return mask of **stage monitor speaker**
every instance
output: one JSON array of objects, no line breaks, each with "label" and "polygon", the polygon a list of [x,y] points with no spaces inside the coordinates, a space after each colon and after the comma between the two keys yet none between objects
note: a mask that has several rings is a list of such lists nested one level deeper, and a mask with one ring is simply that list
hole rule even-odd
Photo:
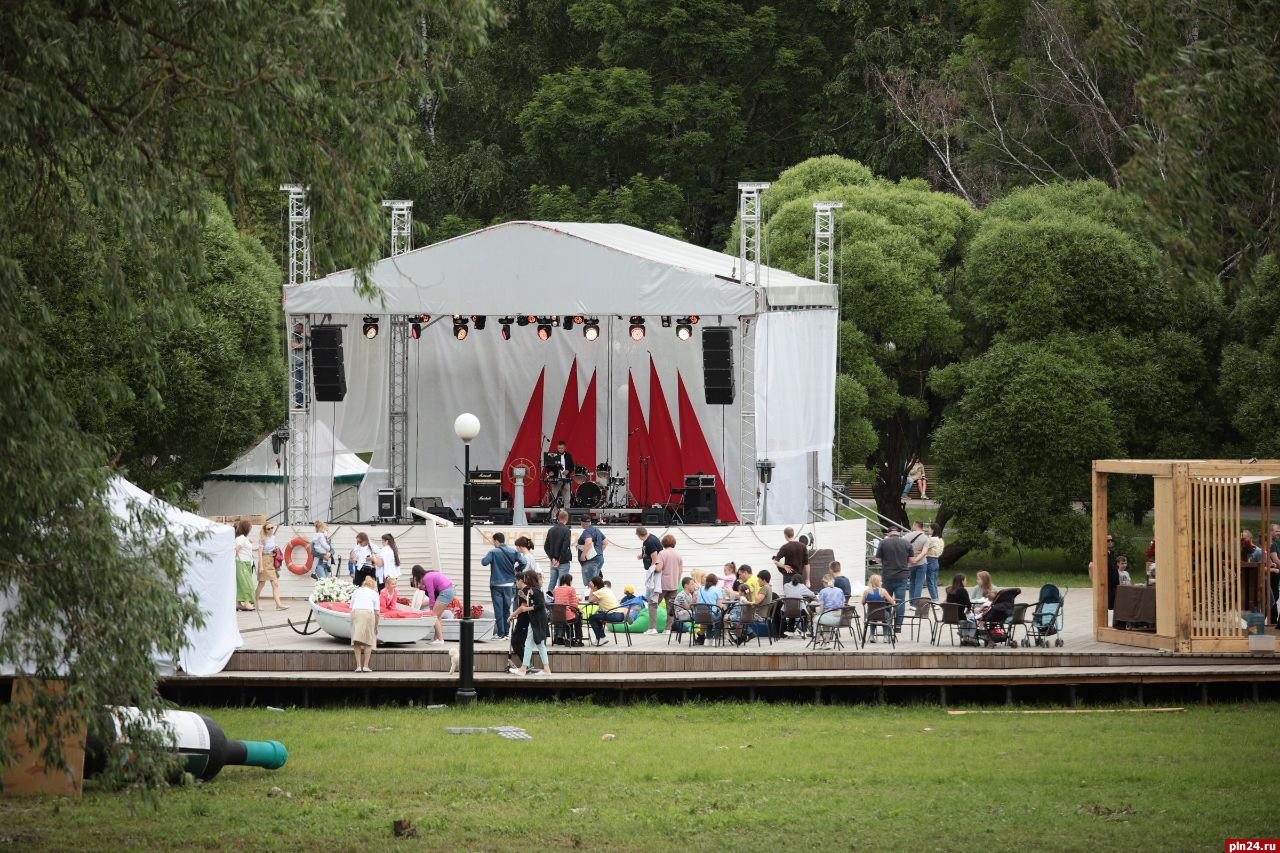
[{"label": "stage monitor speaker", "polygon": [[702,334],[703,352],[704,401],[709,405],[727,405],[734,403],[735,393],[733,355],[733,329],[729,327],[705,327]]},{"label": "stage monitor speaker", "polygon": [[378,519],[383,522],[393,522],[399,519],[401,507],[401,497],[399,489],[386,488],[378,490],[377,495]]},{"label": "stage monitor speaker", "polygon": [[668,513],[662,508],[656,507],[643,510],[641,521],[642,524],[649,527],[665,526],[669,524]]},{"label": "stage monitor speaker", "polygon": [[569,508],[569,526],[580,524],[584,520],[589,518],[591,512],[586,508]]},{"label": "stage monitor speaker", "polygon": [[314,395],[316,402],[339,402],[343,400],[347,391],[342,340],[342,326],[333,326],[318,325],[311,328],[311,349]]},{"label": "stage monitor speaker", "polygon": [[693,524],[711,524],[715,520],[710,509],[706,506],[698,506],[690,513],[686,512],[686,522]]},{"label": "stage monitor speaker", "polygon": [[470,510],[473,517],[491,518],[493,511],[499,507],[501,495],[501,482],[490,482],[478,483],[473,480],[470,489]]},{"label": "stage monitor speaker", "polygon": [[489,517],[491,522],[496,525],[503,526],[512,526],[513,522],[513,509],[508,507],[499,507],[491,510]]},{"label": "stage monitor speaker", "polygon": [[684,489],[684,514],[686,521],[692,521],[699,518],[699,511],[705,511],[708,516],[705,522],[697,523],[710,523],[718,519],[718,501],[716,488],[704,487],[688,488]]}]

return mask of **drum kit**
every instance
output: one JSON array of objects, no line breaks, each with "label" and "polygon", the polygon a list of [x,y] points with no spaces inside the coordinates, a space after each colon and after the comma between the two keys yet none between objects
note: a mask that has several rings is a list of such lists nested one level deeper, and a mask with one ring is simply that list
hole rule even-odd
[{"label": "drum kit", "polygon": [[558,466],[545,466],[542,472],[541,480],[544,485],[542,506],[558,508],[557,500],[567,482],[570,487],[570,507],[592,509],[625,509],[634,502],[626,488],[626,476],[614,476],[609,463],[599,463],[593,472],[585,466],[575,466],[572,472],[561,471]]}]

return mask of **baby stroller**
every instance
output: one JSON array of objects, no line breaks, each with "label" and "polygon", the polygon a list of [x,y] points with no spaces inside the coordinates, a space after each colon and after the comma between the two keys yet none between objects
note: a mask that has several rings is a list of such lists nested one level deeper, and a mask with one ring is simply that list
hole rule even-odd
[{"label": "baby stroller", "polygon": [[1051,641],[1056,648],[1065,645],[1062,636],[1065,593],[1052,584],[1045,584],[1041,589],[1030,621],[1027,626],[1027,634],[1037,647],[1048,647]]},{"label": "baby stroller", "polygon": [[987,611],[983,615],[976,636],[989,648],[1002,644],[1017,645],[1013,638],[1010,626],[1013,620],[1015,608],[1015,599],[1021,592],[1021,588],[1008,588],[998,592]]}]

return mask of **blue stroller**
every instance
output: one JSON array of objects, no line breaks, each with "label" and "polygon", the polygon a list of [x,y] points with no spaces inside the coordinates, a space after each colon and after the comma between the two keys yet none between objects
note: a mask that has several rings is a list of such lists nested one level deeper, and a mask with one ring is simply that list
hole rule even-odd
[{"label": "blue stroller", "polygon": [[1027,634],[1037,647],[1048,647],[1052,643],[1056,648],[1065,645],[1062,637],[1063,627],[1065,593],[1052,584],[1045,584],[1041,589],[1031,618],[1027,625]]}]

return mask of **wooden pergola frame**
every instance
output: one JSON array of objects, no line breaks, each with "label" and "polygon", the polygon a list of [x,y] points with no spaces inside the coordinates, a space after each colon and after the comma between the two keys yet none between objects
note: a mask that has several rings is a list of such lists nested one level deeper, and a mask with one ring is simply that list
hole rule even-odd
[{"label": "wooden pergola frame", "polygon": [[[1241,488],[1261,484],[1261,531],[1254,541],[1266,551],[1269,541],[1271,484],[1280,479],[1280,460],[1094,460],[1092,472],[1092,546],[1095,636],[1098,641],[1192,653],[1247,652],[1248,640],[1240,621],[1246,595],[1239,543]],[[1153,478],[1156,557],[1156,631],[1152,634],[1111,628],[1108,619],[1107,562],[1108,474],[1149,476]],[[1258,601],[1264,601],[1269,591],[1266,570],[1257,569]]]}]

